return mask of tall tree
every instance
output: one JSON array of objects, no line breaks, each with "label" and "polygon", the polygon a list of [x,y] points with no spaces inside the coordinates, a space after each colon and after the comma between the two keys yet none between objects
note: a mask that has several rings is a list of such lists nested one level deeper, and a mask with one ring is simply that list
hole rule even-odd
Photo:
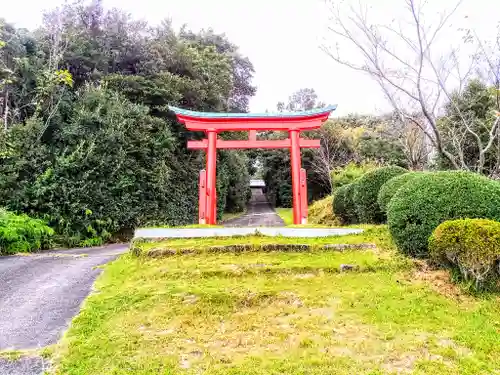
[{"label": "tall tree", "polygon": [[[439,118],[446,100],[460,112],[454,91],[462,92],[466,82],[479,69],[487,72],[483,76],[491,80],[489,84],[497,85],[498,79],[498,63],[500,54],[493,48],[489,51],[475,33],[468,30],[461,45],[469,44],[470,48],[462,48],[448,44],[439,43],[439,38],[443,32],[448,27],[461,2],[457,1],[448,9],[444,9],[436,16],[425,12],[426,1],[406,0],[400,4],[403,6],[401,18],[381,22],[371,17],[369,4],[360,2],[358,6],[348,6],[342,2],[330,1],[332,21],[329,28],[335,40],[335,44],[325,45],[324,49],[334,61],[369,75],[380,87],[402,124],[411,123],[420,128],[430,143],[454,169],[469,169],[484,172],[485,155],[491,147],[497,134],[499,123],[496,119],[487,124],[488,139],[484,140],[474,131],[469,119],[460,115],[462,129],[469,134],[477,145],[477,165],[462,163],[461,156],[448,147],[439,124]],[[343,46],[358,53],[340,53]],[[498,38],[493,44],[498,46]],[[450,48],[447,53],[443,47]]]},{"label": "tall tree", "polygon": [[0,113],[4,129],[6,130],[12,115],[13,102],[15,101],[14,94],[16,79],[16,74],[18,70],[19,60],[25,57],[26,53],[26,49],[22,42],[20,34],[13,26],[0,19]]},{"label": "tall tree", "polygon": [[457,91],[452,95],[452,99],[446,104],[444,114],[440,119],[439,126],[449,151],[457,156],[464,169],[471,169],[494,176],[498,176],[500,172],[500,140],[498,127],[491,128],[491,124],[499,121],[499,113],[497,105],[498,91],[495,87],[489,87],[477,79],[467,83],[462,92]]},{"label": "tall tree", "polygon": [[251,82],[255,71],[253,65],[248,58],[241,55],[237,46],[230,42],[224,34],[216,34],[212,29],[202,30],[198,34],[184,28],[180,33],[181,39],[189,40],[201,45],[215,47],[217,52],[228,57],[231,63],[232,69],[233,83],[232,88],[227,105],[229,111],[234,112],[247,112],[249,108],[249,99],[255,94],[256,89]]},{"label": "tall tree", "polygon": [[295,92],[288,98],[288,102],[286,104],[283,102],[278,102],[277,107],[277,111],[281,112],[285,110],[293,112],[298,111],[304,111],[312,109],[318,107],[323,107],[325,104],[322,102],[318,102],[318,97],[314,89],[310,88],[303,88]]},{"label": "tall tree", "polygon": [[[76,0],[46,14],[42,27],[35,31],[17,30],[4,23],[0,24],[0,101],[8,88],[8,112],[1,102],[2,119],[7,112],[9,129],[0,133],[0,205],[46,219],[56,228],[58,233],[89,244],[115,233],[132,229],[139,225],[158,223],[174,225],[193,223],[196,217],[198,171],[203,168],[203,155],[186,149],[187,139],[201,137],[198,133],[188,132],[169,110],[168,104],[196,110],[209,111],[246,110],[249,98],[255,91],[250,82],[253,71],[251,63],[237,52],[239,48],[223,37],[191,40],[172,29],[168,21],[155,28],[134,20],[126,13],[118,9],[106,10],[100,0]],[[225,210],[238,210],[245,206],[248,196],[249,163],[244,153],[220,152],[219,157],[219,215]]]}]

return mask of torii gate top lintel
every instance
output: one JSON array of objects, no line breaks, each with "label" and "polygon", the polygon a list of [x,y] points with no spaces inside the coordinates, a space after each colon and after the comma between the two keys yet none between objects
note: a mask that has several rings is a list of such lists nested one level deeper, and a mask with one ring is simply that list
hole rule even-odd
[{"label": "torii gate top lintel", "polygon": [[[206,132],[207,138],[200,141],[188,141],[188,149],[202,149],[206,151],[206,170],[200,171],[199,210],[199,224],[215,224],[217,215],[216,206],[216,149],[267,148],[289,148],[291,161],[293,201],[293,216],[294,224],[305,224],[307,220],[307,190],[305,170],[301,168],[300,148],[320,148],[320,140],[300,138],[300,131],[311,130],[319,128],[323,122],[327,120],[331,112],[338,106],[334,105],[324,108],[298,112],[268,113],[220,113],[191,111],[171,106],[169,107],[176,115],[179,122],[184,123],[188,130]],[[282,140],[257,140],[256,135],[257,131],[289,131],[289,138]],[[227,140],[217,139],[217,133],[224,131],[249,131],[249,140]]]},{"label": "torii gate top lintel", "polygon": [[220,131],[270,130],[289,130],[292,128],[295,130],[308,130],[318,128],[327,119],[331,112],[335,110],[337,106],[333,105],[325,108],[296,112],[270,113],[226,113],[200,112],[183,109],[171,106],[169,107],[176,115],[179,121],[185,124],[188,130],[199,131],[215,130]]}]

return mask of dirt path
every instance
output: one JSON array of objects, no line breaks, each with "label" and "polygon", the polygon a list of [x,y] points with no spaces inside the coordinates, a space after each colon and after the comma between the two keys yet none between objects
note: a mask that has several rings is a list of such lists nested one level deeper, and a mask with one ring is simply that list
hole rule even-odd
[{"label": "dirt path", "polygon": [[247,213],[240,217],[222,223],[226,227],[275,227],[284,226],[284,222],[276,213],[267,200],[267,199],[260,189],[252,189],[252,197],[249,203]]},{"label": "dirt path", "polygon": [[[41,253],[22,256],[14,256],[0,257],[0,351],[13,350],[38,349],[56,342],[79,310],[82,302],[88,295],[95,279],[101,272],[99,266],[109,262],[128,249],[128,245],[111,245],[98,248],[75,249]],[[41,358],[32,357],[16,361],[10,361],[0,358],[0,374],[39,374],[45,366]]]}]

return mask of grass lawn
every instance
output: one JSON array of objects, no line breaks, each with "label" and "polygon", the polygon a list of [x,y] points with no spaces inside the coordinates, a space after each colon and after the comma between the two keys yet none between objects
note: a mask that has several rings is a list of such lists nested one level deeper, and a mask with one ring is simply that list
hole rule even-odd
[{"label": "grass lawn", "polygon": [[246,211],[245,209],[244,211],[233,213],[228,213],[226,212],[222,214],[222,217],[221,222],[223,222],[241,217],[241,216],[245,215]]},{"label": "grass lawn", "polygon": [[284,222],[285,226],[290,226],[307,227],[324,228],[333,227],[330,225],[324,225],[312,224],[310,223],[306,225],[294,225],[293,222],[293,209],[291,208],[275,208],[276,213],[279,215]]},{"label": "grass lawn", "polygon": [[279,215],[284,222],[286,226],[292,225],[293,223],[293,209],[291,208],[275,208],[276,213]]},{"label": "grass lawn", "polygon": [[[448,282],[446,273],[419,268],[416,263],[396,255],[383,227],[377,227],[362,235],[343,237],[345,243],[375,242],[378,248],[342,251],[211,253],[202,251],[160,258],[126,255],[106,266],[105,271],[97,281],[96,292],[90,296],[63,339],[54,349],[52,356],[59,374],[242,374],[430,374],[471,375],[500,373],[500,304],[497,296],[473,297],[465,294]],[[339,272],[342,264],[357,265],[356,271]],[[221,244],[235,239],[206,240],[206,245]],[[203,248],[201,240],[195,240],[197,247]],[[173,246],[164,242],[155,246]],[[145,251],[152,244],[144,242]],[[183,248],[180,241],[174,245]]]}]

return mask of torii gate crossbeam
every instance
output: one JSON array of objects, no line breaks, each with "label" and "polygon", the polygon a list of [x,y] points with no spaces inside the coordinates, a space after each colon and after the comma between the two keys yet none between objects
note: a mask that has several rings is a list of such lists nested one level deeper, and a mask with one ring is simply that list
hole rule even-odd
[{"label": "torii gate crossbeam", "polygon": [[[216,189],[216,149],[240,149],[251,148],[256,149],[289,148],[291,164],[293,205],[293,224],[307,224],[307,187],[305,170],[301,168],[300,148],[320,148],[320,141],[300,138],[300,131],[318,129],[337,106],[330,106],[326,108],[292,113],[257,114],[237,113],[214,113],[190,111],[170,106],[171,110],[176,114],[178,120],[185,125],[188,130],[205,132],[208,138],[198,141],[188,141],[188,149],[206,150],[206,170],[200,171],[199,200],[199,224],[216,224],[216,210],[217,206]],[[286,131],[290,134],[288,139],[280,140],[257,140],[255,132],[264,130],[279,131]],[[249,140],[223,140],[217,138],[217,134],[223,131],[249,131]]]}]

